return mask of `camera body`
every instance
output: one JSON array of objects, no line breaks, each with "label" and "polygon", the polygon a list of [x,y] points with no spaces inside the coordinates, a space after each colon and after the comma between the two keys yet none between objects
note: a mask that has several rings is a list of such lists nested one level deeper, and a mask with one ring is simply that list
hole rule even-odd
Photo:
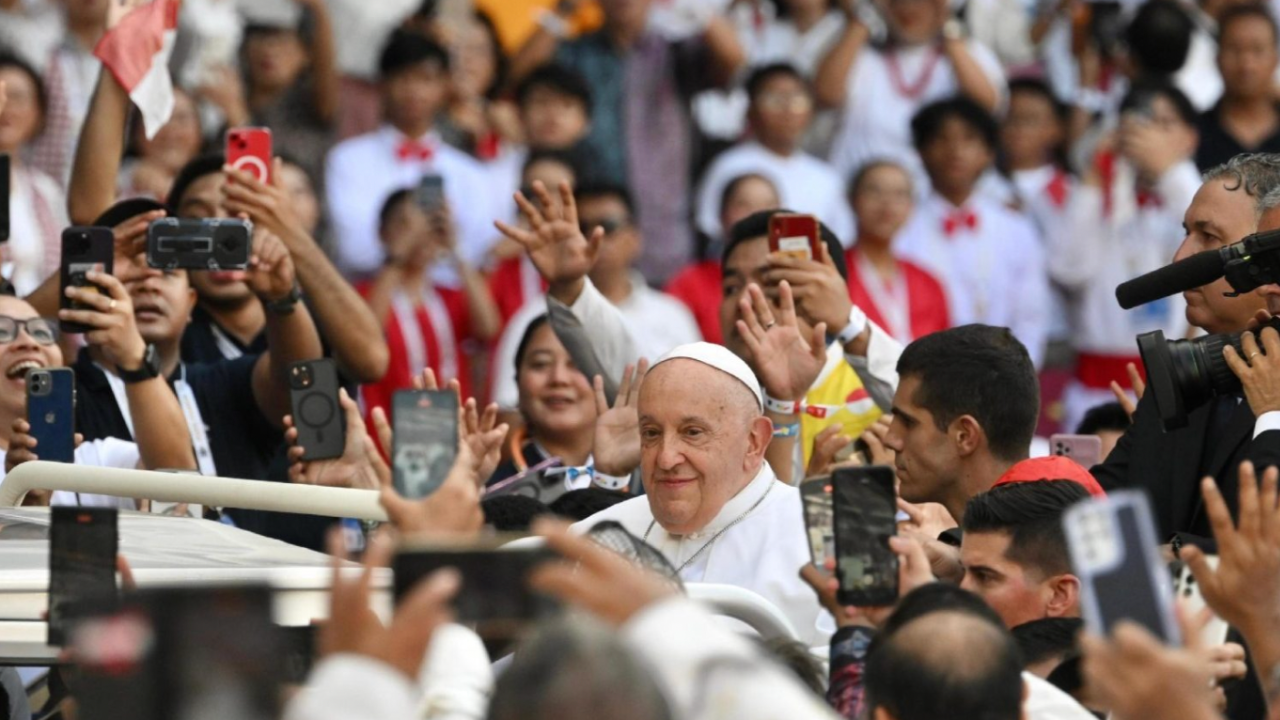
[{"label": "camera body", "polygon": [[[1241,391],[1241,382],[1231,370],[1223,356],[1223,349],[1229,345],[1241,353],[1241,334],[1215,334],[1189,340],[1166,340],[1161,330],[1138,335],[1137,342],[1147,373],[1147,392],[1152,394],[1165,431],[1186,427],[1189,413],[1203,405],[1216,396]],[[1265,325],[1280,330],[1280,317],[1274,317]]]},{"label": "camera body", "polygon": [[195,219],[161,218],[152,222],[148,229],[146,254],[148,265],[153,268],[203,270],[229,270],[246,269],[249,265],[252,243],[252,224],[242,219]]}]

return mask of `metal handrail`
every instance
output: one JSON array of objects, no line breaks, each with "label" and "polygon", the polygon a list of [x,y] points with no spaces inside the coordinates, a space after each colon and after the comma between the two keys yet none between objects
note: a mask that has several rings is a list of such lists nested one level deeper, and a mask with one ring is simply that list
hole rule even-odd
[{"label": "metal handrail", "polygon": [[33,461],[18,466],[0,482],[0,507],[15,507],[29,491],[35,489],[100,494],[110,496],[196,504],[213,507],[296,513],[386,522],[387,518],[376,491],[169,473],[142,470],[83,466],[55,462]]}]

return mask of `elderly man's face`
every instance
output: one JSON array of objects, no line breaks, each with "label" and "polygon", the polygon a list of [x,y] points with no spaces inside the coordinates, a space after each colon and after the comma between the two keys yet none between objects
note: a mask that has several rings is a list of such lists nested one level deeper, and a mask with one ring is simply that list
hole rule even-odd
[{"label": "elderly man's face", "polygon": [[761,416],[752,393],[734,378],[705,364],[690,359],[675,359],[660,364],[646,375],[639,400],[642,479],[655,520],[671,534],[682,535],[697,532],[713,520],[727,502],[753,479],[760,467],[771,433],[771,423]]}]

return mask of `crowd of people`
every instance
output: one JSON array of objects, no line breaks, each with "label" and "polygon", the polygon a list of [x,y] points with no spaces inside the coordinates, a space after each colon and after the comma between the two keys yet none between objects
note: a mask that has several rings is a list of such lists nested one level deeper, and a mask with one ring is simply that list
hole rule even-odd
[{"label": "crowd of people", "polygon": [[[204,517],[341,558],[362,548],[365,576],[334,575],[331,618],[318,630],[319,664],[282,710],[284,718],[847,717],[879,720],[1280,717],[1280,331],[1280,284],[1236,294],[1225,279],[1125,311],[1114,300],[1119,282],[1280,225],[1280,7],[1251,0],[970,0],[257,0],[186,0],[167,62],[175,96],[161,128],[148,128],[132,84],[106,63],[101,46],[144,1],[0,0],[0,153],[9,157],[8,238],[0,247],[0,445],[6,473],[42,452],[26,418],[26,375],[37,368],[75,370],[77,465],[194,471],[212,476],[378,490],[393,536],[470,539],[495,531],[534,534],[563,558],[535,571],[531,586],[581,611],[542,624],[495,667],[468,629],[451,623],[450,600],[466,578],[446,569],[418,585],[385,625],[369,612],[370,575],[393,551],[383,533],[318,516],[206,507]],[[1188,565],[1210,610],[1232,628],[1225,642],[1199,644],[1201,618],[1182,617],[1186,647],[1165,646],[1139,627],[1084,633],[1082,580],[1071,563],[1062,517],[1076,503],[1129,487],[1145,490],[1167,558]],[[898,485],[899,600],[886,608],[841,606],[831,566],[813,564],[797,485],[847,463],[893,467]],[[1242,388],[1189,409],[1185,428],[1168,431],[1145,383],[1135,336],[1159,330],[1169,339],[1244,333],[1222,356]],[[411,389],[453,389],[459,399],[457,463],[432,495],[406,499],[392,485],[393,397]],[[150,268],[145,251],[149,224],[164,218],[249,220],[253,254],[247,270]],[[290,412],[289,367],[326,356],[339,368],[347,438],[341,458],[308,461]],[[753,642],[681,595],[681,582],[735,585],[769,601],[796,632],[797,648]],[[60,284],[62,231],[72,225],[110,228],[115,261],[80,288]],[[260,176],[226,163],[224,136],[243,126],[270,129],[273,160]],[[819,220],[809,259],[770,251],[770,224],[782,212]],[[587,538],[607,520],[665,560],[666,578]],[[1091,469],[1047,452],[1050,432],[1099,436],[1103,459]],[[32,490],[24,503],[150,509],[148,499]],[[530,477],[555,478],[557,491],[536,500],[501,489]],[[9,691],[10,718],[31,712]]]}]

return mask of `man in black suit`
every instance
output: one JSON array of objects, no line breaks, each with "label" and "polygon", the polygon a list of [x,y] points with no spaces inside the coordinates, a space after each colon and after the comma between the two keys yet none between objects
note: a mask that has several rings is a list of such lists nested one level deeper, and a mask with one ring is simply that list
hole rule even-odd
[{"label": "man in black suit", "polygon": [[[1219,397],[1189,413],[1187,427],[1165,433],[1150,391],[1139,403],[1132,424],[1105,461],[1091,470],[1104,488],[1142,487],[1151,494],[1156,521],[1163,540],[1178,532],[1209,538],[1212,532],[1200,501],[1199,481],[1206,476],[1215,477],[1233,514],[1237,507],[1237,467],[1244,459],[1252,459],[1260,468],[1280,460],[1280,433],[1268,433],[1255,439],[1255,416],[1280,408],[1280,401],[1271,408],[1272,398],[1280,399],[1280,352],[1273,361],[1259,354],[1256,342],[1251,336],[1245,358],[1235,357],[1234,369],[1246,384],[1245,393]],[[1280,154],[1242,155],[1206,173],[1204,182],[1185,214],[1186,236],[1174,259],[1181,259],[1201,251],[1226,246],[1260,229],[1280,227]],[[1224,278],[1185,293],[1187,322],[1210,333],[1239,333],[1256,322],[1266,303],[1261,292],[1226,298],[1230,288]],[[1267,331],[1262,338],[1264,346],[1275,331]],[[1280,338],[1271,337],[1279,351]],[[1274,394],[1267,388],[1278,385]]]}]

